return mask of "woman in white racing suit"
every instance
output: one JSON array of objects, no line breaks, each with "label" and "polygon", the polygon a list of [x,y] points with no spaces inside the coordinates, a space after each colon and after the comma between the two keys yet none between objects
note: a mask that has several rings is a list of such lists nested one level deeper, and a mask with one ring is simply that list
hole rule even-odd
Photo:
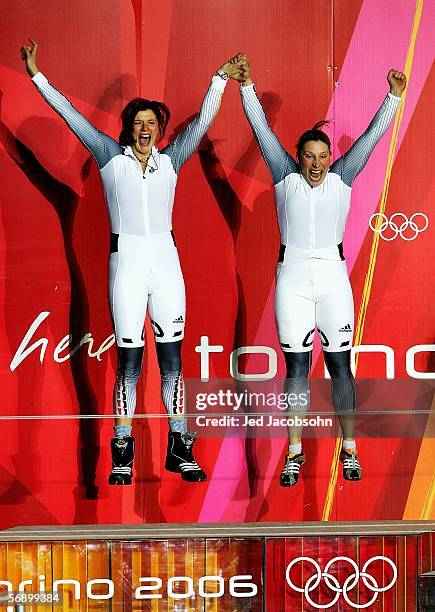
[{"label": "woman in white racing suit", "polygon": [[[242,105],[273,179],[281,244],[276,280],[275,313],[279,339],[286,361],[286,392],[302,399],[289,404],[288,410],[302,415],[307,409],[313,337],[316,327],[321,340],[325,361],[332,380],[332,399],[339,418],[343,436],[343,443],[340,458],[343,464],[343,477],[348,480],[361,480],[362,470],[358,458],[354,436],[354,427],[356,403],[354,379],[350,367],[351,344],[353,336],[354,316],[353,298],[342,247],[342,238],[349,209],[353,181],[365,165],[375,146],[389,126],[399,106],[406,83],[406,76],[398,70],[390,70],[387,77],[390,90],[366,130],[354,143],[347,153],[331,163],[331,146],[329,138],[320,128],[327,122],[321,121],[298,138],[296,160],[284,149],[269,125],[250,76],[250,62],[246,56],[239,55],[232,60],[243,68],[240,76]],[[289,427],[289,445],[280,479],[281,486],[294,486],[298,481],[300,467],[305,461],[301,440],[301,427]]]},{"label": "woman in white racing suit", "polygon": [[181,349],[185,322],[185,288],[172,229],[172,211],[178,174],[182,166],[195,150],[218,112],[223,92],[229,77],[237,79],[241,71],[234,59],[222,65],[213,77],[198,114],[172,142],[160,150],[156,146],[164,135],[170,114],[164,103],[138,98],[131,100],[121,112],[122,130],[118,142],[91,125],[48,81],[36,66],[37,43],[29,38],[29,44],[20,49],[28,73],[39,92],[53,109],[61,116],[96,160],[100,171],[111,227],[109,270],[109,301],[116,339],[118,362],[113,401],[115,416],[114,436],[111,441],[112,465],[109,483],[116,485],[131,484],[134,453],[134,439],[132,435],[132,419],[136,406],[136,386],[141,372],[144,347],[144,321],[148,307],[154,333],[161,378],[162,397],[169,417],[168,449],[165,465],[167,470],[180,473],[183,480],[197,482],[206,480],[206,476],[193,457],[192,448],[196,436],[187,431],[184,407]]}]

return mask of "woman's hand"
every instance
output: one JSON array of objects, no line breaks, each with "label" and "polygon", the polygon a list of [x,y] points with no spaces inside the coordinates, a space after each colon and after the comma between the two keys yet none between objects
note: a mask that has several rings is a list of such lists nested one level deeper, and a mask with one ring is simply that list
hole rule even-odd
[{"label": "woman's hand", "polygon": [[390,86],[390,93],[395,96],[400,97],[405,89],[407,83],[407,79],[405,74],[397,70],[391,69],[387,76],[387,80]]},{"label": "woman's hand", "polygon": [[241,86],[247,86],[252,85],[252,81],[250,77],[250,61],[249,59],[245,54],[240,64],[241,68],[241,74],[239,78],[239,82],[243,85]]},{"label": "woman's hand", "polygon": [[217,71],[217,73],[226,73],[229,78],[237,80],[240,73],[240,69],[236,61],[233,60],[239,56],[235,56],[229,60],[220,67]]},{"label": "woman's hand", "polygon": [[243,85],[241,86],[247,86],[252,84],[252,81],[250,77],[250,61],[248,57],[245,53],[241,53],[236,56],[229,61],[238,66],[239,70],[239,74],[236,79]]},{"label": "woman's hand", "polygon": [[239,53],[231,58],[223,65],[219,68],[217,72],[225,72],[229,78],[242,82],[241,80],[243,72],[243,60],[246,56],[242,53]]},{"label": "woman's hand", "polygon": [[36,75],[39,71],[36,65],[37,47],[38,47],[37,43],[33,39],[29,38],[30,46],[27,45],[20,48],[21,57],[26,63],[26,69],[31,78]]}]

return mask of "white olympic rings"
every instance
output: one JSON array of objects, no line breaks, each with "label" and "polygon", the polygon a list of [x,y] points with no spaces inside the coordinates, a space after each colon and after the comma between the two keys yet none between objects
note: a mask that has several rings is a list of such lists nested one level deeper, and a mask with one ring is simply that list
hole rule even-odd
[{"label": "white olympic rings", "polygon": [[[403,213],[398,212],[393,214],[390,219],[383,213],[377,212],[370,217],[369,224],[370,228],[375,232],[379,233],[383,240],[388,241],[392,241],[399,235],[404,241],[414,241],[418,234],[426,230],[429,224],[429,220],[426,214],[421,212],[416,212],[409,218]],[[421,216],[424,220],[423,223],[423,227],[419,228],[414,219]],[[392,229],[393,235],[389,237],[385,236],[385,231],[387,228]],[[411,236],[404,235],[408,228],[414,232]],[[398,224],[394,220],[397,216],[403,219],[402,223]]]},{"label": "white olympic rings", "polygon": [[[319,564],[313,559],[308,557],[302,556],[293,560],[287,565],[286,572],[286,580],[289,586],[296,591],[304,594],[305,598],[310,605],[317,609],[326,609],[336,604],[341,594],[349,605],[356,609],[366,608],[372,605],[377,599],[379,593],[384,592],[393,587],[397,580],[397,568],[391,559],[383,556],[375,556],[366,561],[361,571],[355,561],[346,556],[339,556],[332,559],[327,563],[323,572],[322,572]],[[309,562],[315,567],[317,574],[314,574],[308,579],[303,588],[294,585],[290,577],[290,571],[295,564],[304,561]],[[377,582],[373,576],[367,572],[368,567],[377,560],[382,560],[391,566],[393,572],[393,576],[389,584],[383,587],[379,587]],[[368,589],[374,592],[373,597],[366,604],[358,604],[352,601],[349,597],[348,592],[354,588],[360,579]],[[331,602],[327,604],[320,604],[315,602],[311,599],[310,592],[318,587],[322,578],[331,591],[335,591],[335,595]],[[342,587],[336,577],[329,572],[330,567],[338,561],[343,561],[349,563],[354,571],[354,573],[349,575],[345,580]]]}]

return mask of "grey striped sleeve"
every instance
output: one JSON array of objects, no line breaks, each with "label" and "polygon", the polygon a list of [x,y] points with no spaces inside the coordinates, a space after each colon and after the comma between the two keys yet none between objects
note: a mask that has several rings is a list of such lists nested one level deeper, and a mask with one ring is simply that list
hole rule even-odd
[{"label": "grey striped sleeve", "polygon": [[240,87],[243,107],[254,134],[266,163],[272,175],[274,186],[281,181],[289,174],[294,172],[298,172],[298,167],[295,160],[284,149],[268,123],[263,109],[255,91],[254,85]]},{"label": "grey striped sleeve", "polygon": [[388,128],[400,104],[401,98],[388,93],[381,106],[378,110],[365,132],[357,139],[347,153],[335,161],[331,166],[330,171],[340,175],[344,183],[350,187],[355,178],[364,167],[368,160],[374,148]]},{"label": "grey striped sleeve", "polygon": [[38,72],[32,79],[38,90],[51,107],[63,118],[69,127],[96,159],[99,168],[103,167],[116,155],[120,154],[122,150],[120,146],[115,140],[98,130],[73,107],[69,100],[53,87],[42,73]]},{"label": "grey striped sleeve", "polygon": [[203,100],[199,114],[195,118],[177,137],[177,138],[161,151],[170,157],[175,171],[178,175],[181,167],[196,149],[199,145],[201,140],[211,125],[219,109],[223,91],[227,82],[218,76],[213,76],[211,84]]}]

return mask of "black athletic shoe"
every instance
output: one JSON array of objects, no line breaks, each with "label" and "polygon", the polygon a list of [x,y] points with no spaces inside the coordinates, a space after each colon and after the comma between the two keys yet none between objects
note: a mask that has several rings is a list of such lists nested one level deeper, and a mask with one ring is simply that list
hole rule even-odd
[{"label": "black athletic shoe", "polygon": [[296,485],[298,481],[300,468],[305,462],[306,458],[303,451],[298,454],[293,453],[289,451],[286,456],[285,464],[280,476],[280,485],[284,487],[288,487]]},{"label": "black athletic shoe", "polygon": [[357,481],[361,480],[362,476],[362,469],[359,463],[357,454],[356,449],[342,449],[340,455],[340,460],[343,464],[343,475],[344,479],[352,481]]},{"label": "black athletic shoe", "polygon": [[133,437],[126,437],[122,438],[114,437],[111,441],[112,465],[112,470],[108,481],[110,485],[130,485],[132,482],[132,469],[134,457],[134,443],[135,441]]},{"label": "black athletic shoe", "polygon": [[180,473],[183,480],[190,482],[202,482],[207,480],[206,475],[196,462],[193,456],[192,449],[193,444],[196,438],[196,433],[168,432],[168,445],[165,465],[165,469],[171,472]]}]

